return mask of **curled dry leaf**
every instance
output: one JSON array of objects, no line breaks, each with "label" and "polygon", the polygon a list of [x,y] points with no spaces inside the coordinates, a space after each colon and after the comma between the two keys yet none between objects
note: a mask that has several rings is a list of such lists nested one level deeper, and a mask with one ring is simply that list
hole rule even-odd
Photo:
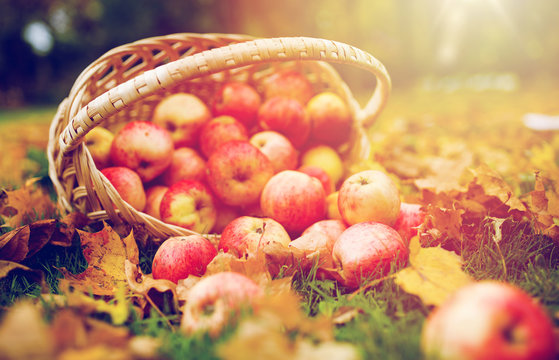
[{"label": "curled dry leaf", "polygon": [[149,274],[143,274],[143,273],[138,265],[126,259],[125,262],[125,274],[128,285],[132,292],[142,297],[147,301],[140,305],[144,313],[149,313],[148,308],[151,306],[155,306],[157,310],[163,307],[158,301],[163,298],[163,294],[167,293],[171,293],[171,300],[172,310],[176,312],[179,308],[178,302],[179,298],[177,294],[177,284],[171,281],[164,279],[155,279]]},{"label": "curled dry leaf", "polygon": [[32,279],[38,283],[40,283],[42,287],[46,288],[47,287],[44,281],[44,273],[38,270],[35,270],[21,264],[12,261],[0,260],[0,280],[8,276],[13,272],[22,272],[28,275],[31,275]]},{"label": "curled dry leaf", "polygon": [[474,280],[462,270],[462,258],[453,252],[437,247],[424,248],[420,246],[418,237],[413,237],[410,243],[410,249],[409,266],[396,273],[395,282],[407,292],[419,296],[425,305],[433,305],[437,306],[443,303],[450,294],[464,285]]},{"label": "curled dry leaf", "polygon": [[30,224],[19,227],[0,236],[0,259],[20,262],[32,256],[45,246],[49,241],[56,228],[57,220],[51,219],[36,221]]},{"label": "curled dry leaf", "polygon": [[15,262],[19,262],[23,260],[27,255],[29,250],[28,245],[30,231],[28,226],[23,226],[8,232],[0,236],[0,259],[5,260],[10,260]]}]

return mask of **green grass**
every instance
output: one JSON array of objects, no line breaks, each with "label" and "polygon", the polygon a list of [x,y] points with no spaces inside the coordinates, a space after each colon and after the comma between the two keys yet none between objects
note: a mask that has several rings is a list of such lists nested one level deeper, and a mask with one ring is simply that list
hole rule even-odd
[{"label": "green grass", "polygon": [[34,106],[18,109],[0,109],[0,123],[16,122],[21,123],[48,123],[52,121],[53,117],[56,112],[56,106]]}]

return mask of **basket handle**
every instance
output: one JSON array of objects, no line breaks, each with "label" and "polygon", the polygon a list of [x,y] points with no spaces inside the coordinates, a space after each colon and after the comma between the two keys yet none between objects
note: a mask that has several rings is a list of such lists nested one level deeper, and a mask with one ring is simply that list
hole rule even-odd
[{"label": "basket handle", "polygon": [[309,60],[348,64],[365,69],[375,75],[377,82],[374,92],[364,107],[355,115],[358,122],[364,126],[370,125],[384,107],[387,101],[391,88],[390,78],[383,64],[370,54],[364,51],[347,44],[329,40],[305,37],[283,37],[277,38],[258,39],[233,44],[204,51],[166,64],[147,71],[105,92],[80,109],[67,125],[59,137],[60,156],[66,155],[81,143],[81,139],[93,128],[121,109],[158,91],[171,87],[180,82],[243,66],[278,61],[302,61]]}]

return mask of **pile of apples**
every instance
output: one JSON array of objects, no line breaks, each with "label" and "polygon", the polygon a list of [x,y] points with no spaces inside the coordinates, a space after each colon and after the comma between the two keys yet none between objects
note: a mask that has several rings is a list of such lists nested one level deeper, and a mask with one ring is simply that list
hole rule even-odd
[{"label": "pile of apples", "polygon": [[[268,243],[277,243],[319,256],[323,267],[343,269],[344,286],[357,287],[362,279],[377,273],[384,273],[395,259],[405,262],[407,258],[407,242],[423,219],[419,205],[401,204],[399,190],[387,174],[373,170],[347,175],[338,149],[349,142],[354,123],[348,104],[337,94],[327,91],[315,92],[309,79],[301,72],[291,69],[276,71],[257,84],[230,81],[225,83],[205,102],[192,93],[175,93],[164,98],[156,105],[151,119],[131,121],[114,133],[100,126],[91,130],[84,138],[97,167],[129,205],[167,223],[183,227],[199,234],[221,233],[218,249],[244,258]],[[172,246],[174,254],[163,261],[156,255],[153,270],[154,276],[176,281],[191,274],[200,276],[217,251],[210,243],[198,238],[192,244],[178,245],[176,240],[163,242],[160,251]]]}]

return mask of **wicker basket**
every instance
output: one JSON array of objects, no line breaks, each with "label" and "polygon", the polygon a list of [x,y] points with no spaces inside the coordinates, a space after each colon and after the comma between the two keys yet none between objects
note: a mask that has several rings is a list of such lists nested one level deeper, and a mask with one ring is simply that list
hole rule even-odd
[{"label": "wicker basket", "polygon": [[[383,109],[390,91],[390,79],[383,65],[371,55],[352,46],[329,40],[301,37],[258,39],[242,35],[185,33],[145,39],[118,47],[106,53],[86,68],[75,81],[68,97],[62,101],[50,127],[48,148],[49,174],[57,193],[59,205],[67,212],[79,211],[87,215],[92,221],[107,220],[141,226],[155,238],[193,234],[190,230],[168,224],[136,210],[122,200],[114,188],[96,167],[87,148],[82,141],[85,134],[97,125],[115,128],[129,121],[150,119],[155,106],[164,96],[181,91],[193,93],[207,101],[219,85],[228,80],[247,81],[257,86],[261,79],[279,67],[293,67],[305,73],[317,91],[328,90],[339,94],[348,104],[355,120],[350,142],[341,151],[346,162],[369,157],[369,141],[364,130]],[[329,62],[354,65],[375,74],[376,82],[372,96],[362,109],[349,89]]]}]

